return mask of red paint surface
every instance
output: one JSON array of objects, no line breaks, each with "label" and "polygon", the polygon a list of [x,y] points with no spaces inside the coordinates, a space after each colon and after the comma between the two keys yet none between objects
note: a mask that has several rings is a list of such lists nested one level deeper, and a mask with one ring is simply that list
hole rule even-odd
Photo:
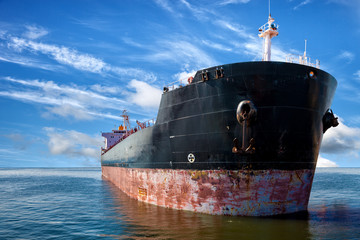
[{"label": "red paint surface", "polygon": [[165,207],[218,215],[230,215],[261,216],[291,213],[308,209],[307,208],[310,192],[314,174],[314,170],[197,170],[148,169],[147,169],[140,169],[102,166],[102,175],[131,197],[146,202]]}]

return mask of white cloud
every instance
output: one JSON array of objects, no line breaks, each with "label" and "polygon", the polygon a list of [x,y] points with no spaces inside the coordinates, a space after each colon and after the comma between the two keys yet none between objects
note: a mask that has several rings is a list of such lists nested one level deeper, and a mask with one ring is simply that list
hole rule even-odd
[{"label": "white cloud", "polygon": [[171,13],[176,13],[172,7],[170,6],[169,1],[165,0],[154,0],[159,6],[168,11]]},{"label": "white cloud", "polygon": [[141,44],[136,42],[132,39],[128,37],[123,37],[122,39],[124,42],[125,43],[131,46],[137,47],[140,48],[144,48],[144,45]]},{"label": "white cloud", "polygon": [[275,61],[285,61],[287,56],[289,55],[289,52],[285,51],[279,47],[275,45],[276,46],[273,46],[271,51],[272,55],[272,60]]},{"label": "white cloud", "polygon": [[[116,114],[122,109],[133,109],[131,104],[136,104],[150,111],[133,111],[131,112],[143,115],[156,110],[160,102],[162,90],[150,85],[144,81],[133,80],[121,91],[122,95],[115,93],[117,97],[106,96],[92,91],[84,87],[78,86],[74,84],[70,86],[66,85],[59,85],[51,81],[28,80],[24,80],[7,77],[0,78],[1,80],[19,84],[19,86],[13,84],[9,89],[4,84],[3,88],[7,90],[0,91],[0,96],[6,97],[32,104],[33,103],[42,104],[47,111],[41,115],[46,118],[50,118],[54,115],[66,118],[73,118],[77,120],[91,120],[95,118],[106,118],[110,119],[121,120],[120,116],[112,114],[115,110]],[[99,91],[106,91],[108,88],[100,85],[94,85],[89,88],[95,88]],[[120,99],[119,97],[127,98],[127,100]],[[112,112],[104,112],[109,110]]]},{"label": "white cloud", "polygon": [[203,8],[195,7],[185,0],[180,0],[181,3],[189,10],[190,10],[194,17],[195,16],[197,19],[202,20],[206,20],[208,19],[208,15],[209,9]]},{"label": "white cloud", "polygon": [[[36,87],[40,88],[43,91],[45,100],[47,101],[52,98],[55,98],[49,102],[59,105],[55,103],[68,103],[77,106],[81,106],[89,104],[99,107],[103,106],[103,108],[117,109],[119,104],[126,104],[126,102],[120,99],[112,97],[107,97],[94,92],[90,91],[85,88],[75,85],[70,86],[64,85],[59,85],[51,81],[28,80],[24,80],[8,77],[0,78],[0,79],[16,83],[27,86]],[[69,97],[73,100],[68,101]],[[40,100],[37,102],[42,103],[42,101]],[[65,96],[65,99],[60,97]],[[31,97],[25,99],[30,99]]]},{"label": "white cloud", "polygon": [[[211,3],[205,5],[208,7],[201,7],[200,5],[196,6],[192,5],[189,1],[185,0],[174,1],[162,0],[155,0],[155,1],[158,5],[172,14],[172,16],[181,17],[183,17],[183,14],[181,14],[181,10],[185,7],[194,17],[201,21],[205,21],[209,20],[209,14],[215,15],[214,14],[214,13],[209,6]],[[176,3],[176,5],[173,4]]]},{"label": "white cloud", "polygon": [[341,60],[344,60],[348,63],[352,62],[354,60],[355,56],[354,54],[348,51],[342,51],[340,55],[337,57]]},{"label": "white cloud", "polygon": [[0,96],[7,97],[19,100],[26,102],[30,102],[37,103],[52,105],[60,105],[61,103],[62,102],[57,99],[52,97],[44,96],[42,94],[32,91],[26,91],[28,92],[22,91],[0,91]]},{"label": "white cloud", "polygon": [[218,50],[225,51],[232,51],[232,49],[221,44],[212,42],[208,40],[202,40],[202,43],[207,46]]},{"label": "white cloud", "polygon": [[6,39],[7,33],[7,31],[5,30],[0,30],[0,39]]},{"label": "white cloud", "polygon": [[[93,115],[86,109],[82,109],[82,108],[78,106],[74,106],[70,104],[62,104],[62,105],[51,107],[47,107],[46,109],[50,111],[52,113],[56,115],[64,117],[64,118],[71,117],[75,118],[77,120],[89,120],[93,119]],[[45,117],[50,117],[47,112],[46,113],[42,115]]]},{"label": "white cloud", "polygon": [[69,19],[72,19],[74,23],[97,31],[113,31],[113,29],[111,27],[111,22],[107,21],[104,20],[104,19],[93,17],[95,18],[81,19],[80,19],[72,17]]},{"label": "white cloud", "polygon": [[299,8],[312,2],[312,0],[306,0],[304,1],[303,1],[292,9],[297,10]]},{"label": "white cloud", "polygon": [[125,77],[123,76],[134,78],[142,79],[148,82],[153,82],[157,80],[157,78],[153,73],[144,71],[144,70],[139,69],[135,68],[125,68],[114,66],[113,66],[108,65],[104,67],[104,69],[106,72],[113,73],[119,77]]},{"label": "white cloud", "polygon": [[[0,153],[1,159],[4,159],[4,156],[5,155],[5,156],[9,156],[9,154],[19,154],[19,152],[16,148],[16,150],[11,150],[8,148],[4,149],[0,149]],[[2,154],[3,154],[4,154],[3,156]]]},{"label": "white cloud", "polygon": [[338,126],[334,128],[333,127],[329,129],[325,132],[321,147],[321,152],[331,154],[353,154],[357,156],[360,149],[360,128],[353,127],[349,127],[342,123],[341,119]]},{"label": "white cloud", "polygon": [[72,157],[77,157],[81,156],[99,159],[100,155],[100,148],[103,144],[103,141],[100,135],[98,136],[90,136],[84,133],[79,132],[72,130],[63,130],[57,129],[50,127],[46,127],[42,129],[44,129],[49,139],[48,142],[48,147],[51,154],[56,155],[66,155]]},{"label": "white cloud", "polygon": [[25,49],[30,51],[39,52],[46,55],[50,56],[55,60],[62,64],[69,65],[77,69],[97,73],[102,73],[103,69],[106,64],[101,60],[94,57],[88,54],[82,54],[76,51],[77,50],[72,50],[66,47],[47,44],[35,42],[33,41],[15,37],[12,37],[10,42],[8,43],[8,47],[12,48],[18,51],[21,51]]},{"label": "white cloud", "polygon": [[319,155],[317,163],[317,167],[339,167],[336,163],[320,156]]},{"label": "white cloud", "polygon": [[158,42],[158,46],[155,51],[149,55],[144,57],[144,60],[155,62],[164,62],[168,63],[170,61],[175,62],[184,66],[191,66],[195,69],[199,69],[209,67],[217,64],[215,60],[204,51],[192,43],[184,40],[164,41],[165,40]]},{"label": "white cloud", "polygon": [[176,80],[177,81],[181,83],[179,84],[185,84],[187,83],[187,79],[190,77],[194,77],[196,73],[196,71],[192,71],[188,72],[184,71],[185,72],[181,72],[174,75],[174,77]]},{"label": "white cloud", "polygon": [[46,30],[42,27],[37,26],[33,25],[26,25],[27,30],[24,34],[24,37],[31,39],[37,39],[42,37],[48,34],[48,31]]},{"label": "white cloud", "polygon": [[100,84],[96,84],[89,87],[96,92],[108,94],[110,93],[111,94],[120,93],[121,89],[122,88],[118,87],[113,86],[113,87],[98,85]]},{"label": "white cloud", "polygon": [[[105,74],[115,75],[115,77],[120,78],[128,77],[141,78],[148,81],[155,81],[157,77],[153,74],[140,69],[114,66],[106,63],[102,60],[86,53],[81,53],[74,49],[71,49],[67,47],[41,43],[22,38],[14,37],[9,37],[9,40],[7,44],[8,48],[12,49],[18,52],[21,52],[25,50],[35,54],[40,53],[46,55],[61,64],[70,66],[78,70],[107,75]],[[36,68],[37,64],[33,64],[29,65],[26,61],[19,61],[13,58],[10,60],[3,56],[0,56],[0,60],[7,61],[24,65],[28,65]],[[49,66],[45,64],[41,64],[37,67],[46,69]]]},{"label": "white cloud", "polygon": [[219,26],[223,28],[231,31],[236,33],[239,36],[243,38],[248,39],[254,40],[256,38],[251,34],[247,33],[247,32],[244,26],[237,24],[233,23],[223,20],[220,19],[215,21],[214,24]]},{"label": "white cloud", "polygon": [[359,81],[360,79],[360,70],[359,70],[355,73],[354,74]]},{"label": "white cloud", "polygon": [[129,97],[130,101],[144,108],[152,108],[157,109],[160,103],[162,92],[161,90],[150,85],[148,83],[136,80],[132,80],[129,84],[129,88],[135,89],[135,92],[130,93]]},{"label": "white cloud", "polygon": [[[234,46],[232,51],[240,51],[240,52],[254,57],[254,59],[261,60],[262,58],[263,46],[263,40],[255,35],[248,33],[245,27],[241,25],[236,24],[226,21],[220,19],[215,21],[214,24],[232,32],[236,34],[240,37],[244,39],[244,41],[238,42],[233,41],[229,42]],[[275,61],[285,61],[287,56],[289,55],[289,52],[285,51],[280,47],[275,43],[273,43],[271,51],[272,55],[271,59]],[[212,46],[216,47],[215,45]]]},{"label": "white cloud", "polygon": [[216,61],[211,58],[208,54],[189,42],[183,41],[179,41],[177,42],[169,42],[168,44],[169,48],[167,49],[172,53],[171,56],[178,60],[176,61],[180,61],[184,64],[187,64],[195,67],[196,68],[200,68],[209,67],[216,64]]},{"label": "white cloud", "polygon": [[[51,81],[27,80],[16,79],[9,77],[3,77],[5,78],[0,78],[0,80],[8,81],[19,84],[20,86],[13,85],[12,88],[0,91],[0,96],[16,99],[28,103],[36,103],[46,105],[46,109],[51,113],[64,117],[73,117],[78,120],[89,120],[94,118],[92,117],[103,117],[113,119],[120,119],[119,117],[108,113],[100,112],[106,109],[110,109],[118,111],[126,106],[129,106],[129,103],[118,98],[112,97],[107,97],[91,91],[85,88],[75,85],[70,86],[64,85],[59,85]],[[42,115],[49,117],[49,113]],[[24,89],[24,86],[29,87]],[[16,87],[16,90],[11,89]]]},{"label": "white cloud", "polygon": [[252,57],[259,59],[257,60],[261,60],[262,58],[262,43],[260,39],[259,40],[253,41],[249,41],[242,44],[237,47],[240,49],[247,55],[254,56]]},{"label": "white cloud", "polygon": [[[0,61],[3,61],[17,64],[28,67],[38,68],[46,70],[55,71],[57,71],[61,69],[61,67],[49,64],[46,64],[41,62],[34,59],[28,58],[21,56],[12,56],[6,55],[8,56],[2,55],[4,56],[0,56]],[[1,51],[0,53],[1,55]]]},{"label": "white cloud", "polygon": [[[240,53],[248,55],[253,57],[253,60],[262,60],[263,50],[263,40],[259,38],[253,38],[240,43],[232,41],[231,43],[234,47],[234,51],[235,50]],[[275,44],[272,45],[271,54],[271,60],[274,61],[282,61],[282,62],[286,61],[286,57],[290,54],[282,49]]]},{"label": "white cloud", "polygon": [[250,0],[226,0],[219,2],[220,5],[224,5],[235,4],[244,4],[250,2]]},{"label": "white cloud", "polygon": [[[199,42],[209,47],[223,51],[231,51],[236,53],[249,55],[258,60],[262,60],[262,41],[256,34],[248,32],[245,26],[227,20],[215,11],[209,11],[208,8],[197,6],[195,7],[185,0],[181,0],[181,3],[191,11],[195,17],[198,17],[205,12],[209,16],[211,16],[212,24],[235,34],[244,40],[236,42],[235,41],[229,42],[233,45],[230,47],[215,43],[208,39],[201,39],[197,41],[188,42],[179,40],[172,42],[161,42],[159,45],[159,53],[151,55],[151,59],[156,61],[171,60],[173,61],[180,60],[186,64],[190,65],[195,69],[199,69],[210,66],[217,65],[215,60],[205,63],[204,59],[209,58],[208,54],[193,44]],[[286,57],[289,53],[273,43],[272,50],[272,60],[279,61],[285,61]],[[216,5],[222,4],[241,3],[246,3],[250,1],[246,0],[233,0],[225,1],[227,0],[216,3]],[[191,59],[187,54],[192,52],[194,53]],[[170,46],[171,50],[164,49],[164,46]],[[222,36],[224,35],[224,31],[222,31]]]},{"label": "white cloud", "polygon": [[[95,100],[100,100],[106,103],[122,104],[126,104],[126,102],[120,99],[112,97],[107,97],[94,92],[90,91],[83,87],[75,85],[74,84],[70,86],[64,85],[59,85],[51,81],[27,80],[22,80],[9,77],[0,78],[4,80],[17,83],[28,86],[41,88],[44,92],[51,96],[55,96],[56,98],[62,95],[72,96],[76,98],[80,102],[89,103],[92,101],[94,101],[96,106],[100,106],[103,104],[98,102]],[[117,107],[113,105],[108,104],[102,107],[107,108],[113,108],[117,109]],[[98,88],[103,88],[99,84]],[[80,106],[82,104],[74,104]]]}]

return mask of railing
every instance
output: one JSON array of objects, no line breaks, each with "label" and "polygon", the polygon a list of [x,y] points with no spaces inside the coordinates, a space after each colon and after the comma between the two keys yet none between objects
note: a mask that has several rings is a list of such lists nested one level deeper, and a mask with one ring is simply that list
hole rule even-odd
[{"label": "railing", "polygon": [[[265,32],[268,28],[269,24],[270,23],[266,23],[260,27],[259,30],[260,34],[262,32]],[[271,23],[270,27],[269,28],[271,28],[273,30],[277,30],[279,27],[279,25],[277,24]]]},{"label": "railing", "polygon": [[[186,81],[185,79],[181,79],[179,80],[178,80],[174,82],[167,84],[169,85],[164,86],[164,92],[170,91],[175,89],[180,88],[186,85]],[[185,82],[185,84],[182,83]]]},{"label": "railing", "polygon": [[136,121],[136,122],[138,126],[138,130],[140,130],[154,125],[155,123],[155,118],[142,122]]},{"label": "railing", "polygon": [[192,76],[188,77],[182,78],[174,82],[167,84],[169,85],[164,86],[164,92],[167,92],[175,89],[180,88],[189,84],[193,81],[194,77],[195,76]]},{"label": "railing", "polygon": [[101,148],[101,155],[102,155],[111,149],[116,145],[125,139],[129,136],[143,129],[154,125],[155,123],[155,118],[148,120],[144,122],[138,122],[137,120],[138,127],[132,128],[134,129],[126,130],[126,131],[121,138],[110,147],[106,149],[105,148]]},{"label": "railing", "polygon": [[292,63],[296,63],[300,64],[314,67],[319,68],[320,68],[320,62],[317,58],[315,61],[315,63],[310,60],[312,59],[306,56],[298,55],[296,55],[290,54],[286,56],[286,62]]}]

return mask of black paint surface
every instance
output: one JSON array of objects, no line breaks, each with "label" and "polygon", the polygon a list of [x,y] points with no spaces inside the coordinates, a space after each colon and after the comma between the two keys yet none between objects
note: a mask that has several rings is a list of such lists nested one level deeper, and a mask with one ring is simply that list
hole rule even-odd
[{"label": "black paint surface", "polygon": [[[337,83],[334,77],[319,69],[303,65],[279,62],[246,62],[219,66],[198,71],[195,76],[192,84],[164,93],[162,97],[156,123],[153,127],[147,128],[137,132],[115,146],[102,156],[102,165],[141,168],[205,169],[311,169],[315,168],[323,133],[322,118],[326,111],[330,107]],[[245,127],[245,137],[243,137],[243,126],[236,120],[236,110],[239,103],[244,100],[249,100],[253,102],[257,112],[256,118],[250,125]],[[252,137],[255,141],[255,153],[244,153],[234,154],[232,150],[234,137],[238,139],[241,148],[243,139],[245,148]],[[223,69],[224,74],[223,78],[216,78],[216,69]],[[189,153],[193,153],[195,157],[194,163],[190,163],[187,158]],[[202,81],[202,72],[207,72],[209,80]],[[314,77],[309,76],[310,71],[315,73]]]}]

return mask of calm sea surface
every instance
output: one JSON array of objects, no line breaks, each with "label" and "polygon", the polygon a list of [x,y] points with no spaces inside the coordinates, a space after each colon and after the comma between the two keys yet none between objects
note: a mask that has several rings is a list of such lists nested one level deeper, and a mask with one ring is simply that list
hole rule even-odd
[{"label": "calm sea surface", "polygon": [[335,168],[317,169],[310,200],[308,213],[298,217],[276,218],[265,218],[214,216],[183,211],[173,210],[139,202],[129,198],[110,183],[101,179],[101,168],[41,169],[0,169],[0,239],[278,239],[360,239],[360,168]]}]

